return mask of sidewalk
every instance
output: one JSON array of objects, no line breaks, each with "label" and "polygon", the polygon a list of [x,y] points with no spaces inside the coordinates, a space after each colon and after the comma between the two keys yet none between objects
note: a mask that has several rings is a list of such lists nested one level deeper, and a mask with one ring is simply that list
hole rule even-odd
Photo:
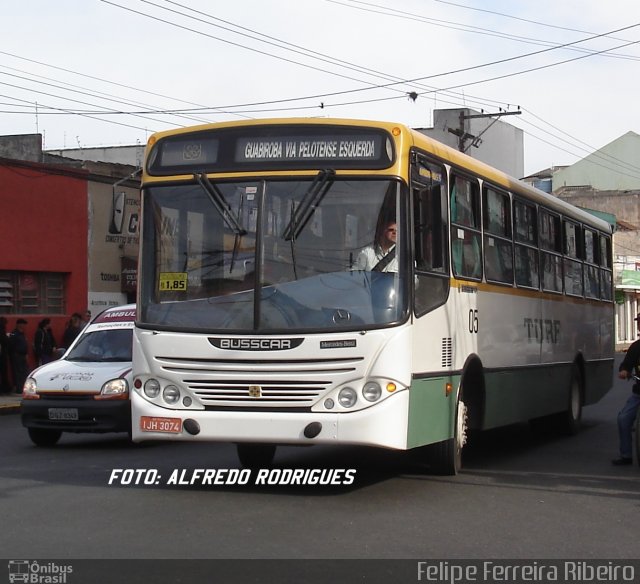
[{"label": "sidewalk", "polygon": [[0,415],[11,414],[18,414],[20,411],[21,394],[2,394],[0,397]]}]

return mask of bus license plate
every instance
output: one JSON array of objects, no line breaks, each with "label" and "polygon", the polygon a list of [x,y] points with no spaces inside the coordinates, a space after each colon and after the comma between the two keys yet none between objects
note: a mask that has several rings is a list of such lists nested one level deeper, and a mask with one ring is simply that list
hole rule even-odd
[{"label": "bus license plate", "polygon": [[48,416],[50,420],[61,420],[65,421],[69,420],[76,421],[79,419],[78,408],[48,408]]},{"label": "bus license plate", "polygon": [[180,433],[182,429],[182,420],[178,418],[155,417],[143,416],[140,421],[140,428],[142,431],[153,432]]}]

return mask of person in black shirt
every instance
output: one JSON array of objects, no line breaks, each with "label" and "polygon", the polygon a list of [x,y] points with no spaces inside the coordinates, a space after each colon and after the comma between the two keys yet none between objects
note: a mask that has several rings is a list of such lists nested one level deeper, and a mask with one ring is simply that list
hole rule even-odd
[{"label": "person in black shirt", "polygon": [[63,334],[63,339],[62,343],[64,348],[68,349],[71,344],[80,333],[84,327],[81,315],[77,312],[72,314],[69,322]]},{"label": "person in black shirt", "polygon": [[[615,465],[627,465],[632,463],[632,430],[640,405],[640,382],[636,381],[633,386],[631,395],[623,407],[618,414],[617,420],[619,433],[620,448],[620,456],[611,462]],[[635,372],[637,376],[640,372],[640,340],[636,340],[629,348],[619,368],[619,379],[630,379]]]},{"label": "person in black shirt", "polygon": [[16,393],[21,393],[29,371],[27,360],[28,350],[28,344],[25,333],[27,321],[21,318],[17,320],[16,327],[12,332],[9,338],[9,348],[10,358],[13,374],[14,386]]},{"label": "person in black shirt", "polygon": [[34,337],[34,350],[38,366],[51,362],[54,358],[54,353],[56,345],[51,328],[51,322],[49,318],[44,318],[39,324]]},{"label": "person in black shirt", "polygon": [[0,393],[9,393],[11,390],[11,384],[9,378],[9,338],[6,331],[7,323],[7,319],[4,317],[0,317]]}]

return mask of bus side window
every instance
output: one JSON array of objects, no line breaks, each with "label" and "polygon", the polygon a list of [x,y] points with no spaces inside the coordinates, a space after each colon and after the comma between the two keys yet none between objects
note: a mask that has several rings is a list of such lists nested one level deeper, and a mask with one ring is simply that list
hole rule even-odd
[{"label": "bus side window", "polygon": [[515,256],[515,279],[517,285],[536,289],[540,286],[537,216],[535,205],[518,200],[514,200],[513,208],[514,212]]},{"label": "bus side window", "polygon": [[485,186],[483,190],[484,220],[484,230],[485,274],[487,281],[498,282],[509,284],[513,284],[513,245],[511,237],[511,212],[509,196],[492,188]]},{"label": "bus side window", "polygon": [[422,315],[445,302],[449,292],[447,230],[447,194],[445,168],[420,158],[412,166],[412,181],[415,263],[415,311],[418,316]]},{"label": "bus side window", "polygon": [[480,206],[479,187],[477,181],[464,177],[453,175],[450,199],[451,203],[452,233],[452,261],[455,275],[462,278],[477,279],[482,278],[482,264],[480,224]]},{"label": "bus side window", "polygon": [[583,263],[580,261],[583,256],[582,243],[581,226],[566,219],[563,223],[563,250],[565,255],[564,262],[564,286],[566,294],[582,297],[584,293],[583,272]]}]

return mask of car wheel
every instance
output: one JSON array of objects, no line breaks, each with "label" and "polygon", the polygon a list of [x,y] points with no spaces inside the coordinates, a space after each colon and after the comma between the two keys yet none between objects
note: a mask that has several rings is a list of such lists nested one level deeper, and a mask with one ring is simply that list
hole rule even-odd
[{"label": "car wheel", "polygon": [[28,433],[30,438],[35,445],[42,447],[47,447],[54,446],[59,440],[62,434],[62,431],[36,428],[29,428]]}]

